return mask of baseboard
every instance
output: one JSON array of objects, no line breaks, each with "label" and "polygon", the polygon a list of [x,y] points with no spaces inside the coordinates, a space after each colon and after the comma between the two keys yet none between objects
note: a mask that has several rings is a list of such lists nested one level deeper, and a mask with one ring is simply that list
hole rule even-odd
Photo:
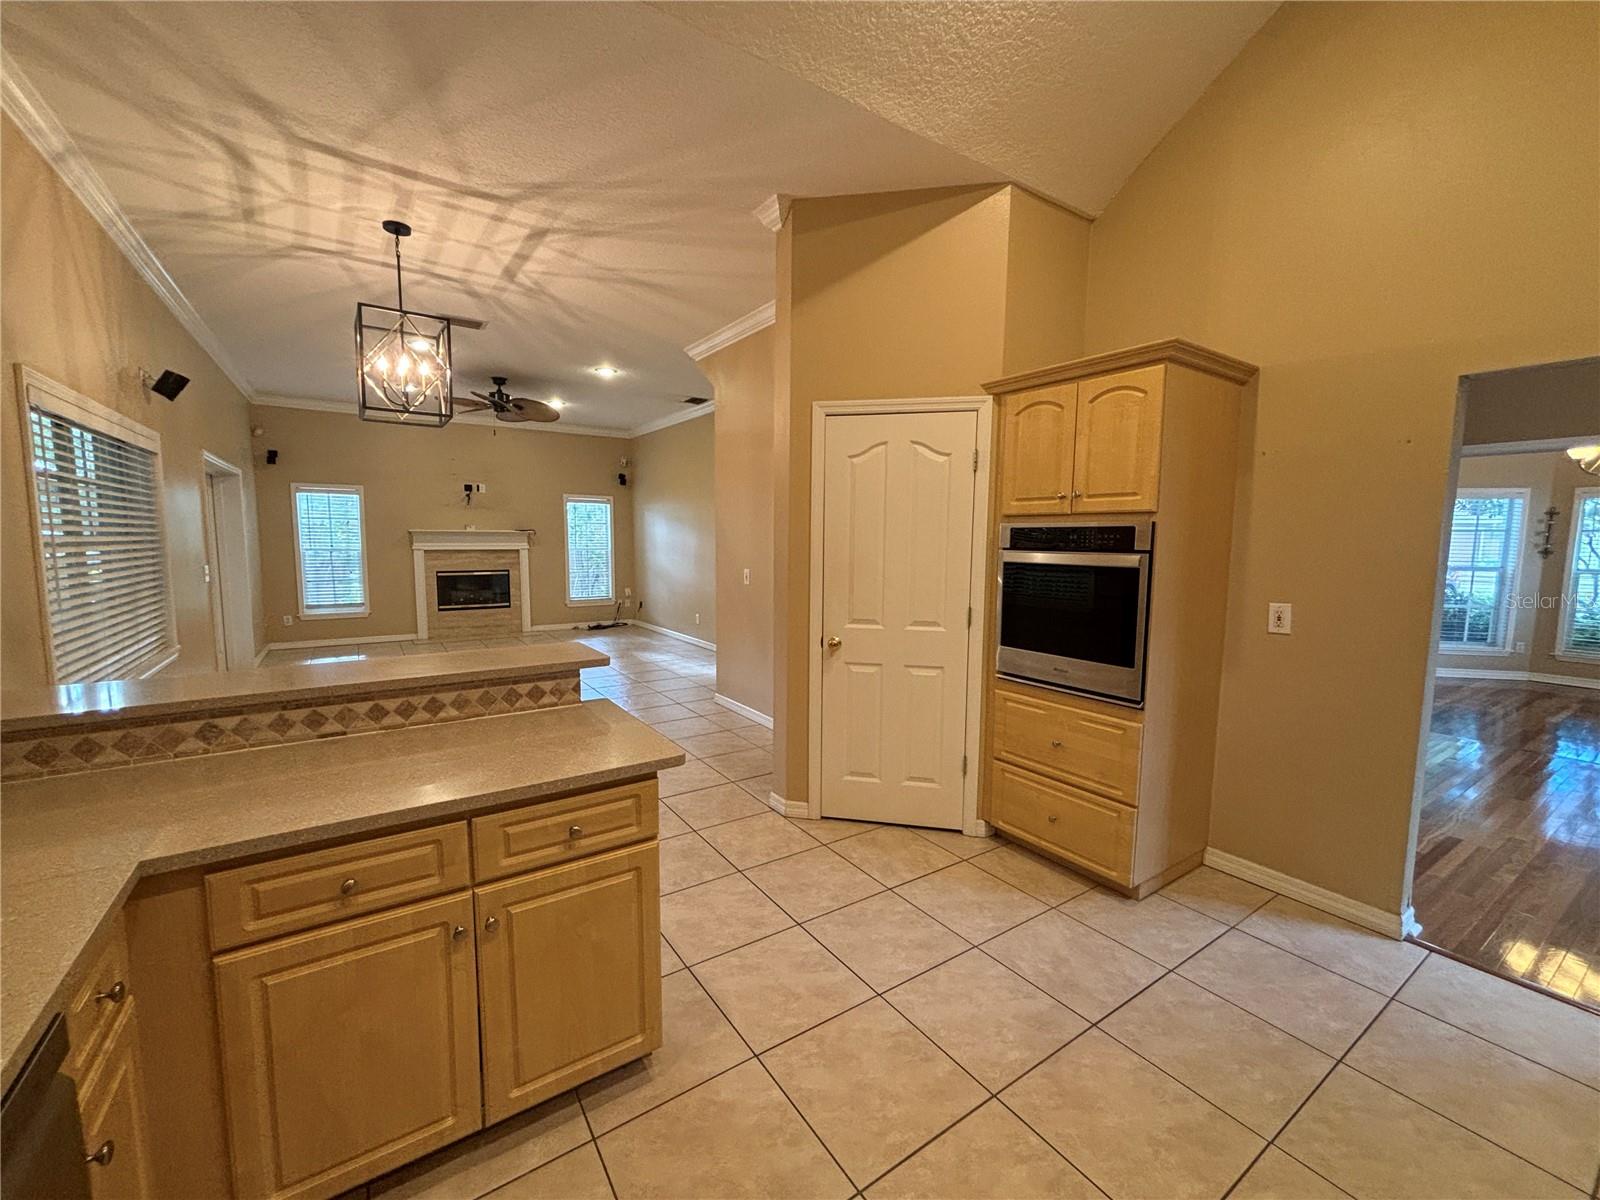
[{"label": "baseboard", "polygon": [[748,719],[770,730],[774,728],[774,722],[772,717],[757,710],[718,693],[713,695],[715,702]]},{"label": "baseboard", "polygon": [[803,801],[790,801],[772,790],[769,794],[767,801],[768,805],[781,815],[792,818],[805,819],[810,817],[808,805]]},{"label": "baseboard", "polygon": [[1596,690],[1600,690],[1600,680],[1586,677],[1510,670],[1446,667],[1436,667],[1435,674],[1440,678],[1521,681],[1537,682]]},{"label": "baseboard", "polygon": [[304,649],[387,642],[407,642],[417,640],[415,633],[405,633],[390,635],[372,635],[357,637],[274,642],[268,642],[267,651],[282,649]]},{"label": "baseboard", "polygon": [[716,650],[716,643],[701,639],[670,629],[652,624],[633,617],[628,623],[642,627],[672,638],[684,641],[709,650]]},{"label": "baseboard", "polygon": [[1396,939],[1402,938],[1405,933],[1402,914],[1388,912],[1209,846],[1204,853],[1205,865],[1276,892],[1374,931]]},{"label": "baseboard", "polygon": [[259,667],[267,655],[273,648],[272,643],[267,643],[256,652],[252,666]]}]

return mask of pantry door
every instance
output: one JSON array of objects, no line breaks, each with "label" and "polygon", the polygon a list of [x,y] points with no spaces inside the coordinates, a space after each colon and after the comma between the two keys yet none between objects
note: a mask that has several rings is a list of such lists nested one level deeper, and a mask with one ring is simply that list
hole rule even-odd
[{"label": "pantry door", "polygon": [[860,415],[831,414],[824,417],[821,614],[820,804],[822,816],[961,829],[969,700],[974,693],[969,677],[978,414],[971,410]]}]

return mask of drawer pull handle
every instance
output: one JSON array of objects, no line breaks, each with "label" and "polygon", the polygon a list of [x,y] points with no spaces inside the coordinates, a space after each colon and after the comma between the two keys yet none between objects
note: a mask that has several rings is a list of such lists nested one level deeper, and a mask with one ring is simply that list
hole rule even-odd
[{"label": "drawer pull handle", "polygon": [[467,936],[468,932],[467,927],[460,925],[455,925],[452,930],[452,938],[457,941],[463,940]]},{"label": "drawer pull handle", "polygon": [[108,1167],[115,1154],[115,1141],[108,1139],[95,1151],[86,1155],[84,1162]]},{"label": "drawer pull handle", "polygon": [[567,832],[569,838],[574,839],[581,837],[584,831],[581,825],[574,824],[570,826]]},{"label": "drawer pull handle", "polygon": [[344,879],[340,886],[340,893],[345,896],[350,896],[357,890],[358,884],[357,880],[353,877]]},{"label": "drawer pull handle", "polygon": [[109,1002],[115,1004],[121,1003],[127,995],[127,988],[124,981],[118,980],[106,990],[96,993],[93,998],[96,1002]]},{"label": "drawer pull handle", "polygon": [[487,932],[494,932],[499,926],[499,919],[491,914],[484,920],[484,927]]},{"label": "drawer pull handle", "polygon": [[1053,749],[1061,749],[1063,744],[1061,739],[1052,739],[1050,744]]},{"label": "drawer pull handle", "polygon": [[1057,814],[1049,814],[1047,819],[1049,823],[1057,823],[1059,818]]}]

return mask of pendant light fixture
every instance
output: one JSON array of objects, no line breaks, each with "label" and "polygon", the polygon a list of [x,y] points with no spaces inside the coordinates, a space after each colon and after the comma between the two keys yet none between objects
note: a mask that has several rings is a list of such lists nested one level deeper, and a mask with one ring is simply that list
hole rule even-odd
[{"label": "pendant light fixture", "polygon": [[411,226],[393,219],[382,222],[383,230],[394,237],[397,301],[395,307],[366,303],[357,303],[355,329],[358,376],[358,414],[362,420],[441,427],[453,418],[450,319],[405,309],[399,240],[412,234]]}]

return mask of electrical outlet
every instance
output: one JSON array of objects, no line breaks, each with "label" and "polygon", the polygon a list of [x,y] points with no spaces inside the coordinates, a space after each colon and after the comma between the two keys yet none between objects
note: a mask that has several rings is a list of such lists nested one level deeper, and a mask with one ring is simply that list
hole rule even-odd
[{"label": "electrical outlet", "polygon": [[700,614],[697,611],[695,614],[695,622],[696,626],[699,626],[701,622]]},{"label": "electrical outlet", "polygon": [[292,626],[293,622],[292,616],[288,615],[284,615],[282,618],[282,622],[284,626]]},{"label": "electrical outlet", "polygon": [[1521,641],[1515,642],[1515,653],[1522,653],[1526,651],[1527,642]]},{"label": "electrical outlet", "polygon": [[1269,604],[1268,633],[1287,635],[1292,632],[1292,603],[1273,602]]},{"label": "electrical outlet", "polygon": [[624,587],[624,598],[631,598],[633,593],[631,587]]},{"label": "electrical outlet", "polygon": [[750,568],[743,568],[743,583],[746,585],[750,585],[751,581],[751,572]]}]

